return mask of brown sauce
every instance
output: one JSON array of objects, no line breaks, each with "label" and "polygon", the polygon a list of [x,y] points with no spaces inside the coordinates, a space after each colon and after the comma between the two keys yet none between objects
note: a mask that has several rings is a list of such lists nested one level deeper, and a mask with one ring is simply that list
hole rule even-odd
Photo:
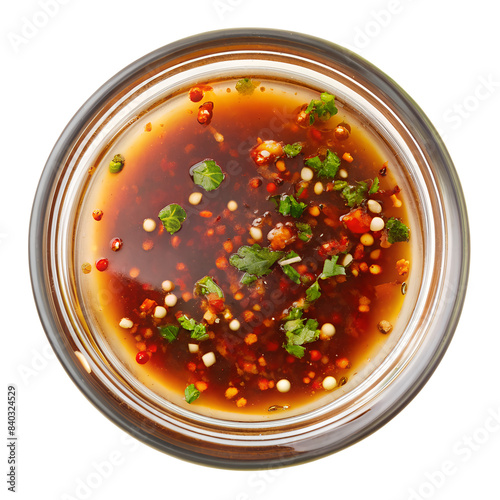
[{"label": "brown sauce", "polygon": [[[312,125],[300,120],[300,111],[318,93],[273,81],[261,81],[251,96],[238,94],[234,81],[211,84],[213,90],[204,89],[202,101],[191,102],[188,90],[166,114],[160,112],[126,143],[112,147],[99,169],[99,182],[93,186],[92,210],[83,209],[76,237],[89,238],[88,251],[77,254],[80,279],[100,297],[101,311],[114,328],[104,334],[111,345],[122,344],[121,362],[155,381],[151,386],[163,385],[183,400],[185,388],[192,384],[201,394],[188,408],[210,408],[221,411],[266,415],[275,410],[295,409],[342,386],[389,335],[380,331],[379,323],[386,320],[393,328],[403,301],[401,285],[409,278],[400,261],[410,261],[410,245],[403,242],[386,245],[387,230],[352,232],[342,217],[358,208],[366,221],[380,216],[386,223],[392,216],[407,223],[404,192],[399,193],[393,171],[395,160],[381,155],[368,128],[359,123],[337,104],[340,112],[325,122],[317,118]],[[300,284],[287,277],[278,261],[271,266],[270,273],[245,286],[239,283],[244,273],[229,262],[241,247],[255,244],[287,254],[293,250],[301,259],[291,265],[300,276]],[[318,331],[325,324],[333,325],[336,333],[302,345],[305,349],[302,359],[286,351],[285,317],[295,306],[303,309],[303,318],[316,320]],[[301,180],[305,159],[317,155],[323,158],[328,149],[340,157],[340,168],[334,178],[320,178],[315,170],[312,181]],[[286,144],[303,143],[302,151],[293,158],[283,155],[259,167],[251,152],[261,141],[271,140]],[[226,175],[218,188],[208,192],[193,182],[190,167],[206,159],[213,159]],[[178,324],[178,316],[185,315],[204,325],[209,338],[201,341],[191,339],[189,330],[181,328],[172,343],[161,337],[159,327]],[[344,182],[357,187],[357,181],[367,181],[368,188],[376,177],[380,182],[378,190],[350,208],[334,183]],[[170,235],[157,217],[162,208],[173,203],[179,204],[188,214],[180,230]],[[282,215],[270,196],[290,195],[307,206],[300,217]],[[206,275],[213,279],[224,294],[223,303],[194,293],[195,283]],[[274,248],[267,236],[279,223],[290,229],[290,241],[282,248]],[[337,263],[346,262],[353,257],[341,275],[320,279],[325,260],[338,255]],[[214,110],[209,124],[198,123],[198,107],[212,101]],[[305,292],[317,279],[322,295],[308,306],[304,305]],[[177,302],[173,307],[165,307],[164,280],[172,281]],[[110,159],[119,152],[125,160],[123,171],[112,174],[107,171]],[[310,225],[312,236],[308,242],[298,238],[297,222]],[[371,198],[382,206],[381,215],[370,211],[366,203]],[[144,230],[144,219],[154,219],[157,228],[150,232]],[[276,384],[285,378],[290,384],[289,392],[280,392]],[[194,205],[188,201],[192,192],[202,193],[201,203]],[[207,367],[201,356],[212,352],[216,363]],[[167,308],[164,318],[154,318],[155,306]],[[256,240],[250,236],[250,227],[259,228],[263,238]],[[325,376],[335,378],[335,388],[324,389]],[[359,242],[364,233],[372,234],[373,243],[364,245]],[[105,258],[108,267],[100,273],[95,262]],[[132,328],[118,326],[123,317],[132,321]],[[103,214],[101,220],[93,220],[91,211],[99,209]],[[90,274],[83,274],[80,265],[91,263]],[[116,252],[111,242],[118,237],[122,243]],[[240,326],[235,331],[228,326],[236,318]],[[190,344],[198,345],[198,352],[190,352]],[[231,202],[237,202],[237,210],[230,210]]]}]

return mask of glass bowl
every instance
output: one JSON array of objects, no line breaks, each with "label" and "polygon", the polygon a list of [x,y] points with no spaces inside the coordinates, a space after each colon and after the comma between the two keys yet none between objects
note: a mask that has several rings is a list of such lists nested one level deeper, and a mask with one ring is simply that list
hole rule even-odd
[{"label": "glass bowl", "polygon": [[[450,158],[438,134],[420,108],[385,74],[355,54],[326,41],[297,33],[274,30],[237,29],[206,33],[178,41],[148,54],[123,70],[101,87],[76,114],[58,140],[43,171],[34,202],[31,220],[29,250],[32,284],[40,318],[52,347],[74,383],[102,413],[124,430],[154,448],[194,463],[233,469],[253,469],[291,465],[322,457],[359,441],[392,419],[419,391],[432,374],[448,346],[458,322],[466,290],[469,261],[469,235],[466,208],[460,183]],[[395,153],[405,167],[398,179],[410,194],[413,249],[412,275],[413,283],[398,321],[399,331],[357,376],[329,401],[282,418],[248,420],[199,414],[151,393],[118,364],[100,341],[99,326],[90,321],[77,284],[73,250],[75,225],[90,181],[90,170],[99,154],[133,123],[167,98],[202,81],[247,77],[276,77],[336,95],[338,100],[371,123],[385,145]]]}]

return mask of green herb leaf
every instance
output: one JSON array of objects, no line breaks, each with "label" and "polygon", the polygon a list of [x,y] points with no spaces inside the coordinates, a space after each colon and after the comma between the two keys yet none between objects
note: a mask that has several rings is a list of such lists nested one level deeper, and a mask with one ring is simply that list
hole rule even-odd
[{"label": "green herb leaf", "polygon": [[287,321],[292,321],[301,318],[303,314],[303,310],[302,309],[297,307],[292,307],[294,308],[291,308],[288,314],[284,319]]},{"label": "green herb leaf", "polygon": [[288,144],[283,147],[283,150],[286,155],[291,158],[297,156],[301,151],[303,146],[301,142],[296,142],[292,144]]},{"label": "green herb leaf", "polygon": [[178,326],[172,325],[166,325],[164,326],[158,327],[158,331],[161,336],[162,337],[170,343],[174,341],[176,339],[180,329]]},{"label": "green herb leaf", "polygon": [[379,188],[379,181],[378,177],[375,177],[370,188],[368,192],[368,194],[374,194],[378,192]]},{"label": "green herb leaf", "polygon": [[368,189],[368,185],[365,181],[357,182],[357,186],[352,186],[348,185],[342,189],[342,195],[346,201],[349,207],[353,207],[361,204],[366,197]]},{"label": "green herb leaf", "polygon": [[320,334],[317,321],[313,319],[308,319],[302,318],[303,311],[299,308],[292,308],[289,313],[285,318],[286,321],[283,327],[288,341],[283,346],[290,354],[300,358],[304,355],[304,348],[300,349],[295,348],[301,346],[304,344],[312,342],[318,339]]},{"label": "green herb leaf", "polygon": [[283,346],[288,353],[293,356],[300,359],[304,356],[305,352],[305,348],[303,346],[290,344],[283,344]]},{"label": "green herb leaf", "polygon": [[269,274],[274,263],[284,256],[284,252],[278,251],[272,251],[267,248],[262,248],[259,244],[255,244],[252,246],[242,246],[238,249],[237,253],[232,255],[229,260],[230,264],[240,270],[257,277],[263,276]]},{"label": "green herb leaf", "polygon": [[206,276],[195,283],[195,294],[200,295],[207,295],[211,293],[217,294],[220,298],[224,298],[224,294],[222,290],[214,281],[210,276]]},{"label": "green herb leaf", "polygon": [[245,78],[241,79],[236,83],[235,88],[239,94],[245,95],[249,95],[253,94],[254,91],[257,86],[256,84],[251,81],[252,80],[248,78]]},{"label": "green herb leaf", "polygon": [[245,273],[241,279],[240,282],[242,285],[247,285],[247,286],[255,282],[258,278],[257,276],[247,273]]},{"label": "green herb leaf", "polygon": [[311,304],[315,301],[320,298],[321,294],[319,283],[317,280],[306,290],[306,303],[310,305]]},{"label": "green herb leaf", "polygon": [[291,195],[282,195],[279,201],[279,211],[282,215],[287,216],[291,216],[295,218],[299,218],[307,207],[306,203],[299,202]]},{"label": "green herb leaf", "polygon": [[345,275],[345,267],[340,265],[336,264],[339,256],[335,255],[329,260],[325,260],[322,274],[320,276],[321,279],[327,279],[327,278],[339,275]]},{"label": "green herb leaf", "polygon": [[305,112],[310,114],[309,117],[310,125],[314,124],[316,117],[323,121],[325,121],[329,119],[338,112],[338,111],[335,105],[335,96],[332,95],[326,92],[325,92],[320,95],[320,100],[313,99],[309,104],[305,111]]},{"label": "green herb leaf", "polygon": [[158,217],[162,223],[165,229],[171,234],[173,234],[181,229],[182,224],[186,218],[186,212],[180,205],[176,204],[170,204],[165,207],[159,212]]},{"label": "green herb leaf", "polygon": [[218,188],[224,179],[224,175],[221,169],[214,160],[207,159],[193,166],[190,171],[193,178],[194,183],[202,187],[207,191],[211,191]]},{"label": "green herb leaf", "polygon": [[205,325],[197,322],[193,318],[189,318],[185,315],[179,317],[178,320],[182,327],[187,330],[191,332],[191,338],[195,339],[200,341],[208,339],[208,334],[206,333],[206,329]]},{"label": "green herb leaf", "polygon": [[389,243],[404,242],[408,241],[410,236],[409,229],[403,222],[393,217],[386,222],[385,226],[387,230],[387,235]]},{"label": "green herb leaf", "polygon": [[310,225],[306,223],[296,222],[296,227],[298,231],[297,235],[299,239],[305,242],[309,242],[312,237],[312,229]]},{"label": "green herb leaf", "polygon": [[195,386],[194,384],[191,384],[185,388],[185,399],[188,404],[194,403],[193,402],[197,399],[198,399],[201,393],[200,392]]},{"label": "green herb leaf", "polygon": [[109,171],[112,173],[118,173],[123,169],[125,161],[124,157],[120,154],[118,154],[114,156],[109,165]]},{"label": "green herb leaf", "polygon": [[325,158],[322,162],[318,156],[307,159],[305,162],[306,165],[313,168],[317,173],[318,177],[323,177],[333,179],[337,173],[339,169],[340,165],[340,160],[336,154],[329,150],[328,149]]},{"label": "green herb leaf", "polygon": [[334,183],[333,189],[336,191],[342,191],[345,187],[349,186],[348,185],[347,181],[344,181],[336,180]]},{"label": "green herb leaf", "polygon": [[[291,280],[297,284],[301,284],[301,275],[289,264],[285,264],[287,265],[281,265],[281,267],[283,271]],[[290,251],[284,258],[279,260],[284,261],[295,257],[299,257],[297,253],[293,251]]]}]

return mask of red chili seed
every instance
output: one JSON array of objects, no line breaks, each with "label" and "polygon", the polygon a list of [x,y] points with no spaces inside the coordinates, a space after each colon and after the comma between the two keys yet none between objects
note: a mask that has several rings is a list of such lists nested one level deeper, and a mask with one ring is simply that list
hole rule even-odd
[{"label": "red chili seed", "polygon": [[137,353],[136,358],[136,362],[139,364],[144,364],[148,362],[149,360],[149,356],[148,352],[144,351],[141,351]]},{"label": "red chili seed", "polygon": [[276,192],[277,188],[277,186],[273,183],[268,183],[266,187],[268,193],[272,194],[272,193]]},{"label": "red chili seed", "polygon": [[108,259],[104,258],[103,258],[96,261],[95,266],[98,271],[105,271],[108,267],[109,263]]},{"label": "red chili seed", "polygon": [[114,238],[110,243],[111,249],[116,252],[116,251],[120,250],[123,244],[123,241],[119,238]]},{"label": "red chili seed", "polygon": [[200,102],[204,95],[203,90],[198,87],[194,87],[190,89],[189,94],[189,99],[193,102]]},{"label": "red chili seed", "polygon": [[211,121],[213,114],[213,103],[211,102],[205,102],[199,107],[197,120],[201,124],[208,125]]},{"label": "red chili seed", "polygon": [[92,214],[93,218],[97,221],[99,221],[102,219],[103,215],[103,211],[99,209],[97,209],[92,212]]}]

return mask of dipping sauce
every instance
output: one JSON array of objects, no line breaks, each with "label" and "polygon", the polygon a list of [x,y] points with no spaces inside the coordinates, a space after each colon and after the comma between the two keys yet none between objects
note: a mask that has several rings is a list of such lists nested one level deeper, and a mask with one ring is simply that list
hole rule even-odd
[{"label": "dipping sauce", "polygon": [[99,157],[75,233],[75,263],[83,302],[88,305],[86,314],[96,317],[109,349],[129,372],[153,391],[193,411],[261,416],[277,414],[283,417],[342,388],[394,332],[409,281],[411,256],[410,229],[404,194],[396,184],[397,160],[379,147],[374,130],[330,95],[278,80],[245,79],[200,84],[171,98],[141,119]]}]

